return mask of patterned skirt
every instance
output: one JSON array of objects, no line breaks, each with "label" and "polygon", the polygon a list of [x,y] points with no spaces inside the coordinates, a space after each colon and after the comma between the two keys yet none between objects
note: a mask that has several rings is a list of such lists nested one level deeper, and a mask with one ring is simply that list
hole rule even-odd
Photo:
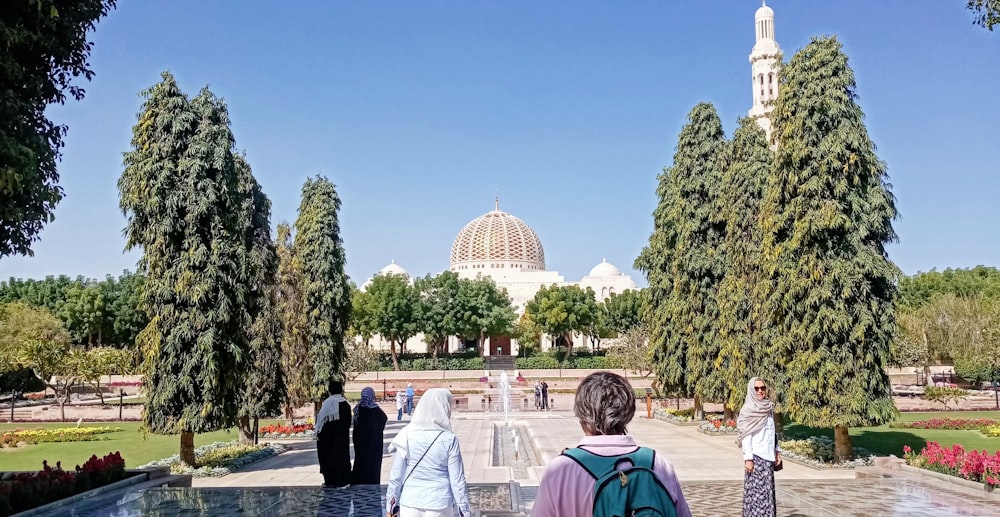
[{"label": "patterned skirt", "polygon": [[776,517],[775,487],[773,466],[774,462],[763,459],[755,455],[753,460],[755,469],[750,473],[745,473],[744,488],[743,517]]}]

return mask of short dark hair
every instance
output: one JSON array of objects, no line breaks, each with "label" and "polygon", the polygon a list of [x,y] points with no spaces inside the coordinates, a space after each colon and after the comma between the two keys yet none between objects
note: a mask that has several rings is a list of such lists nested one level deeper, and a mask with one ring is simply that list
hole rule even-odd
[{"label": "short dark hair", "polygon": [[329,394],[332,395],[343,394],[344,390],[343,389],[343,383],[339,381],[334,380],[329,382]]},{"label": "short dark hair", "polygon": [[581,381],[577,389],[574,405],[574,413],[588,433],[598,435],[624,435],[627,431],[626,426],[634,418],[636,401],[634,390],[628,381],[621,376],[610,372],[603,371],[590,374]]}]

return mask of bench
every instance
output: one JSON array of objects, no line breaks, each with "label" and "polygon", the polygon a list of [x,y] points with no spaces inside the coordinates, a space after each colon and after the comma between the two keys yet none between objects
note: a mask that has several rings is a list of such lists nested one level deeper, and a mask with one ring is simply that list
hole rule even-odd
[{"label": "bench", "polygon": [[32,419],[33,411],[30,409],[14,409],[13,414],[13,418],[11,418],[11,412],[9,408],[0,411],[0,421],[8,422],[29,421]]},{"label": "bench", "polygon": [[892,396],[903,396],[916,397],[923,396],[925,390],[923,386],[899,385],[894,385],[892,388]]}]

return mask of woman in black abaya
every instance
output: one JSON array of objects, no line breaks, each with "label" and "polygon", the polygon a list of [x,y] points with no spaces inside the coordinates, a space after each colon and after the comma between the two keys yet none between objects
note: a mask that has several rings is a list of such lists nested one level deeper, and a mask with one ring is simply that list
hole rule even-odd
[{"label": "woman in black abaya", "polygon": [[375,401],[375,391],[370,387],[365,387],[361,393],[361,400],[354,410],[354,431],[353,435],[354,449],[354,462],[351,480],[351,485],[366,484],[380,485],[381,467],[384,447],[383,440],[387,416]]}]

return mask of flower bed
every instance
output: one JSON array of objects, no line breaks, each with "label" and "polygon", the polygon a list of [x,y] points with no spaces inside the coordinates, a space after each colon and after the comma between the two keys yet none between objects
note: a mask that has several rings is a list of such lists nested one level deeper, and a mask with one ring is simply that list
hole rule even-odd
[{"label": "flower bed", "polygon": [[989,437],[1000,437],[1000,424],[993,424],[995,425],[988,426],[981,429],[980,430],[983,434]]},{"label": "flower bed", "polygon": [[280,444],[264,444],[260,445],[244,444],[237,442],[216,442],[195,449],[195,455],[198,467],[183,466],[180,462],[179,455],[175,455],[148,463],[139,468],[162,466],[169,466],[172,474],[186,474],[195,477],[215,477],[227,475],[247,465],[283,452],[288,449]]},{"label": "flower bed", "polygon": [[860,447],[854,447],[854,459],[846,462],[834,463],[834,456],[835,444],[832,438],[820,436],[811,436],[805,439],[789,440],[780,441],[779,445],[782,457],[790,459],[795,462],[818,468],[854,468],[873,464],[874,453]]},{"label": "flower bed", "polygon": [[725,421],[720,418],[710,418],[709,420],[700,424],[698,429],[701,433],[713,435],[735,435],[739,433],[736,426],[736,421],[731,419]]},{"label": "flower bed", "polygon": [[655,407],[653,410],[654,417],[661,420],[677,423],[693,422],[694,409],[690,408],[679,410],[660,407]]},{"label": "flower bed", "polygon": [[16,429],[12,431],[6,431],[0,434],[0,447],[15,447],[21,444],[28,444],[103,440],[108,438],[99,435],[123,431],[120,427],[103,426],[105,427],[77,427],[53,429]]},{"label": "flower bed", "polygon": [[911,422],[895,423],[890,426],[896,428],[921,429],[950,430],[978,430],[998,424],[997,420],[984,418],[978,419],[950,418],[934,418],[934,419]]},{"label": "flower bed", "polygon": [[72,471],[62,470],[61,463],[57,462],[55,468],[49,466],[47,461],[43,461],[43,470],[36,473],[22,473],[5,475],[0,481],[0,517],[23,511],[122,480],[126,477],[125,463],[120,454],[116,451],[98,459],[94,454],[82,467],[78,466]]},{"label": "flower bed", "polygon": [[259,428],[258,434],[262,438],[278,439],[283,438],[313,438],[315,435],[314,425],[310,422],[292,425],[278,424],[273,424]]},{"label": "flower bed", "polygon": [[986,488],[991,489],[1000,485],[1000,450],[990,455],[986,450],[980,451],[975,450],[967,451],[960,445],[956,444],[949,448],[943,447],[937,442],[927,442],[926,446],[917,454],[908,446],[903,446],[903,455],[908,465],[940,473],[963,478],[971,481],[983,483]]}]

